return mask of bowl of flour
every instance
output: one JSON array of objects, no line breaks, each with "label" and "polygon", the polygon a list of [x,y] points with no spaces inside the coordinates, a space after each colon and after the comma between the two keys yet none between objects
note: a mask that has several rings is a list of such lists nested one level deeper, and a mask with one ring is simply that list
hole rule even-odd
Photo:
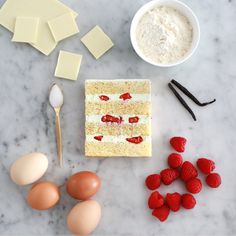
[{"label": "bowl of flour", "polygon": [[138,10],[133,19],[131,24],[130,35],[132,45],[137,54],[145,61],[153,65],[163,67],[169,67],[177,65],[187,60],[195,51],[198,45],[200,37],[200,27],[197,18],[191,9],[183,3],[177,0],[154,0],[144,5]]}]

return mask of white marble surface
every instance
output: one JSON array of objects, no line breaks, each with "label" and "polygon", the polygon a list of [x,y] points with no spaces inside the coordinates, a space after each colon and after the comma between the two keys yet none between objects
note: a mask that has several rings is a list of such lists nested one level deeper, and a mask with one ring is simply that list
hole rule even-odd
[{"label": "white marble surface", "polygon": [[[80,34],[61,43],[51,55],[46,57],[27,45],[15,44],[10,41],[12,35],[6,30],[0,27],[0,98],[1,104],[0,133],[0,235],[69,235],[66,225],[66,216],[69,210],[75,203],[62,189],[62,198],[60,204],[53,209],[43,212],[32,211],[26,204],[25,197],[29,187],[18,187],[9,180],[9,166],[20,155],[34,151],[46,152],[51,162],[47,173],[43,178],[61,184],[70,174],[83,170],[96,171],[102,180],[102,188],[95,198],[103,205],[103,215],[100,225],[93,234],[99,236],[176,235],[181,236],[236,235],[236,195],[235,166],[236,140],[235,136],[236,104],[236,68],[235,64],[236,42],[236,0],[205,1],[191,0],[184,0],[196,13],[200,22],[202,35],[198,50],[188,62],[174,68],[164,69],[153,67],[140,60],[133,51],[129,39],[129,29],[131,20],[136,10],[147,1],[141,0],[91,0],[63,0],[79,13],[78,22]],[[149,159],[84,159],[84,79],[114,79],[116,78],[148,78],[152,79],[153,117],[153,157]],[[211,190],[204,185],[202,193],[197,195],[197,207],[191,211],[182,210],[178,213],[172,213],[166,223],[160,223],[152,217],[146,206],[146,200],[149,193],[143,185],[146,175],[152,172],[158,172],[166,166],[166,157],[170,151],[167,140],[173,135],[185,135],[189,141],[184,158],[194,161],[200,156],[208,156],[216,160],[217,170],[222,176],[223,184],[218,190]],[[54,139],[54,114],[48,103],[48,89],[54,80],[63,87],[65,95],[65,104],[62,111],[62,124],[65,165],[63,169],[58,168],[56,160],[56,149]],[[202,100],[216,98],[218,102],[208,107],[200,108],[189,101],[199,120],[195,123],[169,91],[166,84],[174,77],[193,91]],[[100,25],[114,40],[115,46],[109,53],[96,62],[80,42],[80,37],[96,24]],[[70,50],[84,55],[80,74],[77,82],[55,79],[53,74],[59,49]],[[168,191],[185,191],[181,183],[177,182],[169,187],[159,189],[164,193]],[[0,5],[5,1],[0,0]]]}]

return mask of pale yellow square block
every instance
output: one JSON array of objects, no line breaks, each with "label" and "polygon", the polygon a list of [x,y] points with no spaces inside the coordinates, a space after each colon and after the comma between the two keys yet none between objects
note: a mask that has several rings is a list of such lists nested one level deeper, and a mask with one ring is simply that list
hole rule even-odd
[{"label": "pale yellow square block", "polygon": [[93,56],[97,59],[99,58],[106,52],[115,45],[113,43],[111,40],[104,32],[99,26],[95,26],[92,30],[85,35],[81,40],[84,45],[86,46]]},{"label": "pale yellow square block", "polygon": [[14,30],[14,34],[12,40],[14,42],[37,43],[38,30],[39,22],[39,18],[35,17],[27,17],[19,16],[21,17],[16,17],[15,27]]},{"label": "pale yellow square block", "polygon": [[62,40],[78,33],[79,31],[78,27],[75,20],[74,16],[69,11],[69,13],[61,15],[49,21],[48,22],[49,27],[54,38],[56,42],[58,42]]},{"label": "pale yellow square block", "polygon": [[77,80],[77,79],[79,72],[82,59],[82,55],[77,54],[61,50],[59,54],[59,55],[55,72],[55,76],[61,78],[72,80]]},{"label": "pale yellow square block", "polygon": [[65,14],[71,11],[75,18],[79,15],[60,1],[56,0],[6,0],[4,4],[0,7],[0,25],[1,25],[10,31],[14,33],[14,29],[16,17],[21,16],[38,17],[40,18],[37,43],[31,43],[32,46],[44,54],[49,55],[55,48],[57,44],[55,41],[49,28],[47,22],[51,19],[64,14]]}]

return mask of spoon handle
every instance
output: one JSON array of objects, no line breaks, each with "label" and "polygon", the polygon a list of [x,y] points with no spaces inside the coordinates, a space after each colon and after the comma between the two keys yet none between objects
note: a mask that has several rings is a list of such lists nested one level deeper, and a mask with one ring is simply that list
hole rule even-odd
[{"label": "spoon handle", "polygon": [[63,163],[62,160],[62,140],[61,133],[60,118],[60,109],[55,109],[56,115],[56,135],[57,149],[57,153],[60,166],[61,168]]}]

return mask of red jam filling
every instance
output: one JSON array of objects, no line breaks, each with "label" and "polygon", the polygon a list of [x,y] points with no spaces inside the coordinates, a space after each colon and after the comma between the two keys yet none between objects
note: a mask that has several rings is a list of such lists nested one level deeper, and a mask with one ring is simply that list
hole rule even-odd
[{"label": "red jam filling", "polygon": [[122,117],[117,117],[110,115],[104,115],[103,117],[102,115],[101,121],[104,122],[108,122],[120,124],[123,120]]},{"label": "red jam filling", "polygon": [[104,101],[108,101],[109,99],[109,97],[105,95],[101,95],[100,97],[99,95],[100,100]]},{"label": "red jam filling", "polygon": [[95,136],[94,139],[100,141],[102,141],[103,137],[104,136]]},{"label": "red jam filling", "polygon": [[132,95],[131,97],[130,93],[125,93],[121,95],[120,96],[119,98],[124,100],[124,101],[132,98]]},{"label": "red jam filling", "polygon": [[127,138],[126,139],[127,141],[131,143],[138,144],[142,142],[143,140],[144,139],[140,136],[137,137]]},{"label": "red jam filling", "polygon": [[129,117],[129,123],[138,123],[139,119],[140,118],[136,116],[134,117]]}]

